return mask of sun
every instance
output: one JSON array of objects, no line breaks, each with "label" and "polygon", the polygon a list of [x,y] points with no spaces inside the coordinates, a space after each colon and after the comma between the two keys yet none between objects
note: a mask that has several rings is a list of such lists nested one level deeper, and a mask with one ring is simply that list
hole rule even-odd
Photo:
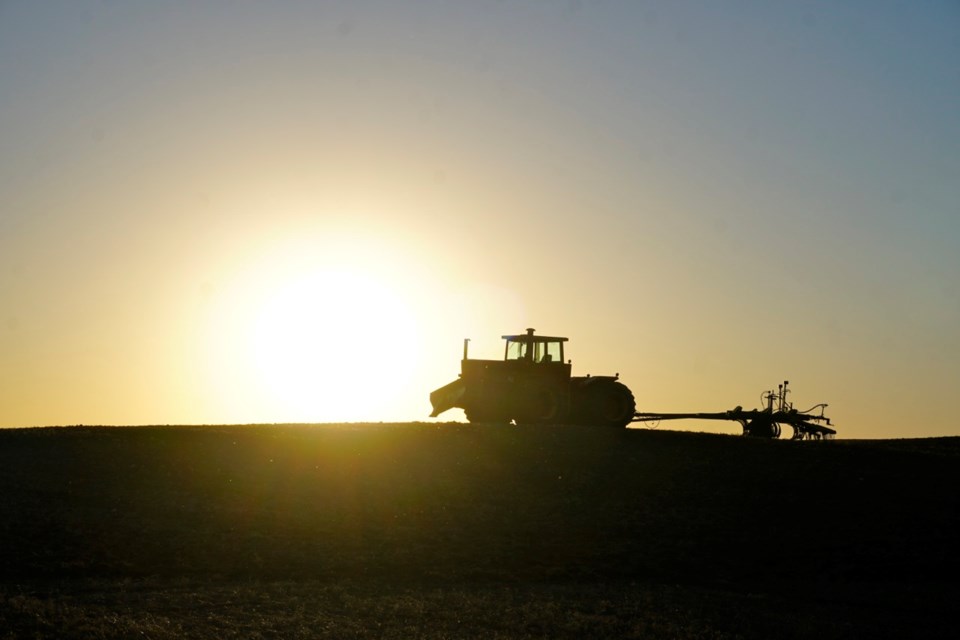
[{"label": "sun", "polygon": [[377,419],[396,397],[416,366],[417,349],[416,326],[409,304],[385,279],[352,269],[323,268],[290,280],[267,295],[251,323],[250,345],[256,377],[278,414],[292,420],[333,422]]}]

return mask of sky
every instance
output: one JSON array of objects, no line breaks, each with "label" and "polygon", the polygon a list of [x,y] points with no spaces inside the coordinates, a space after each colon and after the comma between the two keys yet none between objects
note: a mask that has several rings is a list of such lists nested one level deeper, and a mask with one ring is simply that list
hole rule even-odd
[{"label": "sky", "polygon": [[[960,7],[955,1],[727,2],[582,1],[116,2],[0,0],[0,425],[191,424],[428,420],[430,391],[456,378],[465,337],[473,357],[502,358],[502,336],[533,327],[543,334],[565,336],[575,375],[619,373],[642,411],[710,411],[761,406],[760,393],[789,378],[796,409],[824,402],[843,439],[960,435],[955,408],[960,366]],[[669,427],[737,433],[739,425],[673,424]],[[463,420],[457,409],[439,419]]]}]

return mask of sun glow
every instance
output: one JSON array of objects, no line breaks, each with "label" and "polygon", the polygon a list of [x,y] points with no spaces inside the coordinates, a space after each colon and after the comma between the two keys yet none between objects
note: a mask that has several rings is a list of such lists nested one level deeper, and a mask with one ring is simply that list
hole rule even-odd
[{"label": "sun glow", "polygon": [[250,344],[257,379],[272,401],[285,413],[303,420],[346,421],[369,419],[394,400],[403,380],[416,365],[416,326],[407,302],[385,282],[358,271],[328,268],[316,271],[286,283],[268,296],[251,324]]},{"label": "sun glow", "polygon": [[205,413],[207,423],[356,422],[404,420],[428,414],[423,388],[424,337],[430,326],[424,326],[425,292],[436,288],[414,258],[399,249],[401,236],[326,230],[299,227],[293,232],[269,239],[257,239],[254,247],[232,255],[218,267],[200,317],[195,318],[196,411]]}]

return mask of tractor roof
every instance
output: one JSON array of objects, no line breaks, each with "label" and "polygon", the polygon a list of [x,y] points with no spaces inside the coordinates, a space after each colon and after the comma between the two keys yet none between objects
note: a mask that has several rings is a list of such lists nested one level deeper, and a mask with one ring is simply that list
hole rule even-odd
[{"label": "tractor roof", "polygon": [[565,337],[537,336],[534,335],[534,329],[528,328],[526,334],[510,335],[505,335],[501,337],[507,341],[526,342],[564,342],[569,339]]}]

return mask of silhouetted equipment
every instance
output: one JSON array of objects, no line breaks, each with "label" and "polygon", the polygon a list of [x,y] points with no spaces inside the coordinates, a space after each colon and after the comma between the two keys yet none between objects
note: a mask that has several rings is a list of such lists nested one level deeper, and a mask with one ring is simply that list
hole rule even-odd
[{"label": "silhouetted equipment", "polygon": [[793,428],[792,440],[811,439],[832,439],[837,432],[828,426],[832,423],[824,414],[827,403],[818,404],[805,411],[797,411],[787,399],[789,381],[784,381],[776,391],[766,391],[761,395],[766,405],[765,409],[744,410],[739,406],[725,412],[709,413],[655,413],[649,412],[635,413],[634,422],[659,422],[665,420],[687,419],[736,421],[741,423],[744,435],[757,437],[780,438],[782,425],[788,425]]},{"label": "silhouetted equipment", "polygon": [[799,412],[786,400],[788,381],[778,386],[778,392],[768,391],[762,397],[766,404],[764,409],[744,410],[739,406],[729,411],[713,413],[665,413],[637,412],[633,393],[619,379],[619,373],[612,376],[571,376],[571,362],[564,360],[564,344],[568,338],[535,335],[534,329],[527,329],[525,334],[502,336],[505,341],[504,360],[480,360],[468,358],[468,339],[464,341],[461,373],[458,379],[432,392],[430,396],[434,418],[451,408],[462,408],[470,422],[507,423],[513,421],[519,424],[552,423],[597,425],[622,428],[632,422],[647,423],[678,419],[727,420],[741,422],[744,435],[779,439],[783,424],[793,427],[793,439],[811,439],[832,438],[836,432],[828,427],[830,420],[823,415],[827,404],[819,404],[806,411]]},{"label": "silhouetted equipment", "polygon": [[465,339],[460,378],[430,394],[434,417],[451,408],[462,408],[470,422],[560,423],[602,425],[614,427],[624,427],[633,420],[636,409],[633,393],[617,379],[619,375],[571,377],[571,363],[564,360],[564,344],[568,338],[534,335],[534,329],[527,329],[526,334],[502,336],[505,341],[504,360],[486,360],[468,359]]}]

